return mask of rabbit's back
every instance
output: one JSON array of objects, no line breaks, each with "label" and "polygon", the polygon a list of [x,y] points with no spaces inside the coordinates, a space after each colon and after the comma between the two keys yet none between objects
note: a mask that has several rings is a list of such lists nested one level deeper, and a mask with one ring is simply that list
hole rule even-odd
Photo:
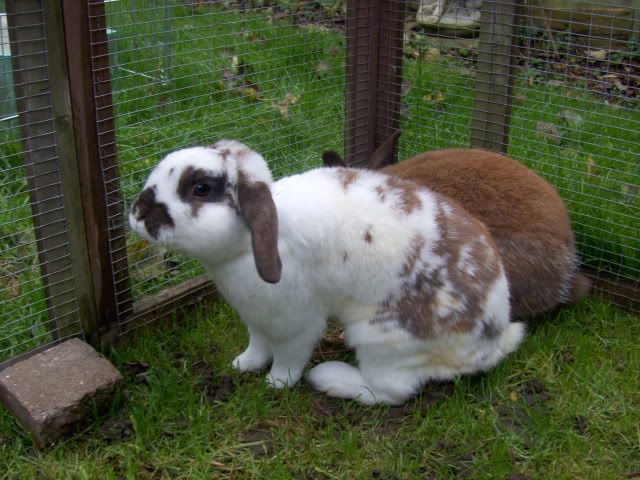
[{"label": "rabbit's back", "polygon": [[546,311],[560,303],[570,302],[578,265],[574,238],[569,218],[563,202],[554,189],[539,176],[516,161],[500,154],[476,149],[450,149],[424,153],[397,164],[386,167],[381,171],[406,179],[410,179],[435,191],[456,200],[463,207],[487,226],[500,252],[510,285],[513,316],[522,317]]},{"label": "rabbit's back", "polygon": [[[274,187],[274,198],[279,212],[283,254],[283,274],[284,283],[300,269],[313,270],[313,278],[309,280],[328,305],[330,315],[335,315],[347,324],[360,321],[381,325],[394,323],[418,338],[433,338],[452,332],[468,332],[478,327],[485,316],[485,306],[493,288],[502,288],[504,272],[496,248],[486,227],[449,199],[409,181],[371,171],[337,168],[315,170],[280,180]],[[501,296],[500,316],[508,319],[508,291],[502,291]]]}]

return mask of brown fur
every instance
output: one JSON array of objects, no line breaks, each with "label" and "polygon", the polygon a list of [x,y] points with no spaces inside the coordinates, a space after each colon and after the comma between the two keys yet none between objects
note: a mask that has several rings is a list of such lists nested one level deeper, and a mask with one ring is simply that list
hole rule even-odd
[{"label": "brown fur", "polygon": [[397,208],[407,215],[411,214],[416,208],[422,208],[422,203],[417,193],[418,187],[414,182],[399,179],[398,176],[389,176],[387,179],[386,184],[390,191],[395,191],[398,197],[398,201]]},{"label": "brown fur", "polygon": [[156,202],[155,185],[144,190],[140,195],[132,207],[132,211],[136,213],[136,218],[140,220],[144,219],[145,228],[153,238],[157,238],[161,227],[163,226],[174,227],[174,222],[168,211],[166,204],[160,202]]},{"label": "brown fur", "polygon": [[382,172],[415,182],[453,199],[488,227],[500,253],[510,285],[513,313],[515,317],[524,317],[550,310],[559,303],[576,302],[587,294],[590,288],[588,278],[576,276],[577,264],[574,237],[564,203],[552,187],[539,176],[516,161],[500,154],[476,149],[449,149],[424,153],[395,165],[384,167]]},{"label": "brown fur", "polygon": [[[399,321],[401,326],[419,338],[429,338],[444,332],[464,333],[473,329],[487,294],[487,287],[496,281],[501,271],[496,249],[486,228],[482,223],[462,212],[462,208],[447,200],[440,198],[436,220],[442,237],[433,250],[434,254],[447,260],[443,265],[431,270],[428,269],[419,261],[426,241],[420,234],[412,238],[405,262],[399,275],[403,280],[404,295],[387,299],[380,307],[373,322]],[[467,265],[459,264],[461,251],[466,245],[469,250],[468,262],[472,263],[475,271],[471,273],[466,269]],[[441,307],[445,307],[448,302],[456,307],[439,313]],[[451,286],[451,291],[445,292],[440,290],[447,281]],[[453,210],[449,213],[441,206],[445,201]],[[486,325],[487,335],[492,334],[491,325]]]},{"label": "brown fur", "polygon": [[281,277],[282,264],[278,251],[278,221],[276,208],[269,187],[263,182],[249,182],[246,175],[240,172],[237,186],[239,209],[251,232],[252,246],[256,267],[261,278],[269,283],[278,283]]},{"label": "brown fur", "polygon": [[336,170],[341,184],[344,190],[347,191],[350,185],[354,183],[358,179],[359,173],[357,170],[346,168],[340,168]]},{"label": "brown fur", "polygon": [[[222,176],[217,178],[212,177],[207,171],[189,166],[182,172],[179,180],[177,192],[182,201],[191,204],[191,212],[192,216],[197,217],[200,210],[205,203],[221,201],[226,198],[228,204],[230,198],[225,188],[226,184],[226,176]],[[212,188],[211,193],[206,197],[196,197],[193,193],[193,188],[199,182],[205,182]]]}]

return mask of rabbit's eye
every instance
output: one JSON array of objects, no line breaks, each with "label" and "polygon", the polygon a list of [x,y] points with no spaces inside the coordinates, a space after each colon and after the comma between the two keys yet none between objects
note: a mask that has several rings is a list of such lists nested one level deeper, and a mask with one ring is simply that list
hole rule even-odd
[{"label": "rabbit's eye", "polygon": [[194,186],[193,191],[193,195],[197,197],[204,197],[208,196],[211,192],[211,186],[208,185],[204,183],[199,183]]}]

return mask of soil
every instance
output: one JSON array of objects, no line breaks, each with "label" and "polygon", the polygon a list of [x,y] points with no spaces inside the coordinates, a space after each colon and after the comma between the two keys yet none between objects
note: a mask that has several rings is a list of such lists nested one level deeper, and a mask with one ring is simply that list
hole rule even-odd
[{"label": "soil", "polygon": [[530,425],[531,421],[532,409],[536,409],[544,406],[544,403],[552,398],[545,385],[538,379],[533,378],[520,385],[516,393],[522,401],[514,401],[507,404],[494,404],[495,409],[502,425],[523,439],[525,448],[534,448],[535,444],[534,439],[531,435]]},{"label": "soil", "polygon": [[235,390],[236,386],[231,376],[226,376],[216,377],[212,368],[204,361],[201,360],[194,363],[192,367],[192,373],[194,377],[198,377],[200,386],[206,393],[206,398],[209,403],[226,402],[231,396]]},{"label": "soil", "polygon": [[128,419],[119,417],[121,418],[108,418],[99,429],[100,436],[109,443],[126,440],[130,438],[133,434],[133,427],[131,421]]},{"label": "soil", "polygon": [[[635,103],[640,99],[640,53],[632,50],[615,50],[595,49],[589,45],[587,37],[557,33],[555,41],[551,42],[539,36],[531,37],[522,36],[519,46],[514,50],[516,57],[514,66],[517,73],[526,75],[530,83],[546,83],[558,86],[566,86],[596,93],[609,103],[622,104],[631,101]],[[424,41],[425,37],[417,25],[405,32],[408,39],[404,46],[404,56],[413,59],[424,57],[428,62],[434,55],[433,48]],[[474,70],[478,56],[477,48],[451,47],[437,49],[437,56],[445,56],[462,60],[470,70]]]},{"label": "soil", "polygon": [[577,432],[581,435],[584,435],[588,433],[588,421],[586,417],[582,415],[576,415],[574,418],[574,427]]},{"label": "soil", "polygon": [[140,361],[134,361],[130,362],[127,362],[121,365],[120,369],[127,379],[132,381],[136,383],[140,383],[148,385],[148,379],[147,377],[150,366],[148,363]]},{"label": "soil", "polygon": [[258,428],[246,430],[240,441],[249,444],[245,448],[249,451],[256,457],[268,457],[273,456],[275,449],[272,431],[270,429]]}]

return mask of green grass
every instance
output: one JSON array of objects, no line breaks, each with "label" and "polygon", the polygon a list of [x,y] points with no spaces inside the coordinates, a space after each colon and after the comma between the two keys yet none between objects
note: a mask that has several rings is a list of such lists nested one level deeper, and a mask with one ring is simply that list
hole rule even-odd
[{"label": "green grass", "polygon": [[[117,346],[110,357],[127,375],[127,385],[107,417],[98,418],[81,434],[51,450],[38,454],[5,410],[0,410],[0,478],[369,478],[504,478],[513,471],[535,478],[618,478],[640,469],[640,436],[636,420],[639,397],[638,318],[594,300],[547,317],[533,327],[524,346],[494,371],[481,377],[464,377],[451,386],[429,388],[405,409],[365,408],[349,402],[329,401],[304,385],[280,393],[265,388],[261,376],[237,376],[227,365],[246,343],[244,330],[231,310],[221,304],[211,309],[202,308],[169,329],[146,333]],[[112,71],[119,167],[125,204],[131,203],[152,166],[168,151],[225,137],[240,138],[265,155],[277,177],[319,165],[321,151],[330,148],[342,151],[344,132],[344,34],[339,30],[274,18],[266,11],[228,12],[219,4],[188,8],[178,2],[170,8],[170,36],[162,34],[163,7],[134,15],[122,6],[140,9],[149,3],[131,0],[107,3],[119,67]],[[637,280],[640,264],[637,128],[640,116],[638,104],[606,104],[605,97],[587,92],[580,83],[550,84],[548,79],[522,72],[516,81],[510,153],[547,177],[567,201],[585,263]],[[1,361],[43,341],[46,315],[17,131],[2,131],[0,142],[0,247]],[[403,72],[410,85],[404,97],[400,158],[429,149],[468,145],[475,75],[471,62],[442,53],[429,59],[404,59]],[[129,254],[134,298],[140,298],[199,273],[199,266],[177,255],[158,252],[131,236]],[[211,390],[225,398],[220,382],[230,376],[237,387],[224,401],[211,401]],[[141,384],[126,363],[143,361],[151,365]],[[240,62],[249,66],[247,79],[238,76]],[[129,438],[117,439],[122,428],[131,430]]]},{"label": "green grass", "polygon": [[[0,478],[80,479],[231,478],[399,478],[505,478],[512,472],[535,478],[621,478],[640,469],[640,436],[636,412],[640,402],[640,353],[635,342],[640,334],[639,319],[594,299],[582,304],[535,321],[523,346],[489,374],[461,378],[453,384],[427,386],[421,395],[402,408],[364,407],[349,401],[331,400],[302,384],[284,391],[273,391],[264,386],[263,375],[240,375],[230,369],[229,362],[246,344],[246,332],[233,311],[221,303],[199,309],[170,327],[146,331],[116,347],[109,357],[126,376],[126,385],[106,416],[96,418],[86,430],[52,449],[38,453],[7,412],[0,409]],[[341,353],[325,353],[341,346],[326,346],[314,361],[351,357]],[[136,361],[148,364],[147,374],[135,376]],[[229,377],[236,388],[226,390],[224,379]]]}]

